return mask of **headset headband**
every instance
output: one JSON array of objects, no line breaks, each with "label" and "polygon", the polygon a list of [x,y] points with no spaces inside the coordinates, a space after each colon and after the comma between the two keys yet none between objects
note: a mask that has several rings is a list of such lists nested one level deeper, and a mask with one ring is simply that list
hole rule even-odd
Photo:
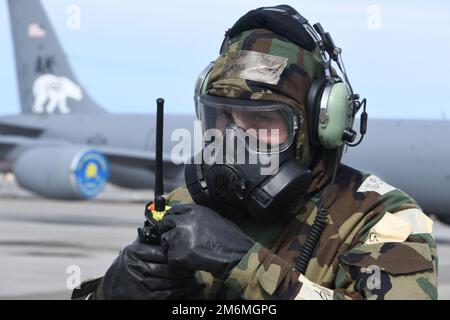
[{"label": "headset headband", "polygon": [[312,52],[317,46],[321,52],[321,56],[327,78],[330,79],[332,71],[331,66],[331,59],[335,61],[344,78],[343,80],[352,96],[351,98],[358,98],[353,96],[353,90],[347,76],[341,54],[342,50],[335,45],[333,40],[328,32],[325,32],[320,23],[316,23],[313,28],[309,23],[308,20],[302,16],[293,8],[287,5],[281,5],[273,7],[263,7],[250,11],[239,19],[225,34],[225,38],[220,49],[220,53],[222,53],[230,39],[243,32],[248,30],[261,28],[269,30],[276,34],[285,38],[296,45]]},{"label": "headset headband", "polygon": [[239,19],[225,34],[225,38],[220,49],[221,54],[228,40],[245,31],[253,29],[267,29],[285,38],[298,46],[306,49],[310,51],[314,50],[316,46],[316,42],[303,27],[299,28],[299,24],[301,26],[308,24],[308,20],[301,16],[296,10],[289,6],[285,5],[281,5],[273,7],[263,7],[250,11]]},{"label": "headset headband", "polygon": [[[359,144],[366,132],[367,123],[366,102],[366,98],[359,102],[359,95],[354,93],[353,89],[347,75],[344,63],[341,55],[342,49],[336,46],[330,34],[324,31],[319,22],[311,26],[306,18],[302,16],[293,8],[287,5],[281,5],[273,7],[262,7],[250,11],[239,19],[231,28],[226,31],[220,50],[221,55],[231,39],[244,31],[261,28],[269,30],[274,33],[307,50],[312,51],[316,48],[319,48],[321,58],[325,73],[325,78],[332,83],[343,82],[347,88],[348,93],[351,106],[351,122],[348,128],[350,133],[352,132],[353,138],[349,138],[346,144],[349,146],[355,146]],[[360,129],[361,137],[357,143],[352,143],[355,137],[354,131],[352,129],[355,117],[362,106],[364,110],[361,119],[361,125]],[[336,75],[332,67],[332,60],[336,64],[343,78]]]}]

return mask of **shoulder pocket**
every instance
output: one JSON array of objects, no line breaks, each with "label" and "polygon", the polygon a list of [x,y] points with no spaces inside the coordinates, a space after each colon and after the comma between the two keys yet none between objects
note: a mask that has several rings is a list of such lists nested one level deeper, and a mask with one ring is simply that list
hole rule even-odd
[{"label": "shoulder pocket", "polygon": [[361,246],[350,250],[346,252],[340,257],[340,261],[345,264],[353,266],[357,266],[367,268],[371,266],[377,266],[383,271],[393,275],[405,274],[428,270],[433,270],[433,265],[432,258],[430,249],[427,244],[410,242],[386,242]]}]

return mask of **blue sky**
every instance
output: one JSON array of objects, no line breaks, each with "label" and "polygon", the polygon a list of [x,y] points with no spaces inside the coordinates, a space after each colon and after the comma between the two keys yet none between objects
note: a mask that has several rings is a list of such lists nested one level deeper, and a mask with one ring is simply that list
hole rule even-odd
[{"label": "blue sky", "polygon": [[[281,3],[276,1],[232,0],[216,2],[203,0],[199,1],[85,0],[42,0],[59,38],[81,83],[99,103],[111,112],[144,113],[153,111],[155,98],[162,95],[167,101],[167,111],[173,113],[193,113],[193,87],[198,74],[208,62],[216,58],[225,30],[247,11],[260,6],[275,5]],[[343,48],[347,70],[354,88],[368,99],[369,116],[379,118],[450,118],[450,104],[448,99],[450,67],[448,56],[450,51],[450,2],[446,0],[419,1],[415,0],[352,1],[316,0],[312,1],[286,1],[312,22],[319,21],[332,34],[336,44]],[[0,115],[17,113],[19,108],[13,52],[7,8],[7,0],[0,2]],[[75,4],[81,8],[81,30],[70,30],[66,27],[67,7]]]}]

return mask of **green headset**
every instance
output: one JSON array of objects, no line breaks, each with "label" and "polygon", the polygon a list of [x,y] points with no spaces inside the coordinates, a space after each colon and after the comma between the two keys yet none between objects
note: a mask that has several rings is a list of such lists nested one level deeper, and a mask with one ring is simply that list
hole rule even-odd
[{"label": "green headset", "polygon": [[[243,31],[261,28],[269,30],[310,51],[319,48],[324,71],[323,76],[313,80],[306,97],[305,107],[311,147],[331,149],[338,155],[339,160],[335,163],[330,185],[334,185],[344,145],[356,146],[363,140],[367,127],[366,99],[359,101],[359,95],[354,93],[347,76],[341,56],[342,50],[335,46],[330,34],[324,31],[320,24],[316,24],[312,28],[307,20],[291,7],[286,5],[271,7],[263,7],[249,12],[238,20],[232,28],[227,31],[220,53],[222,54],[226,44],[235,36]],[[292,174],[290,169],[279,172],[266,181],[255,191],[270,185],[270,196],[261,199],[271,199],[270,205],[274,205],[279,212],[283,212],[281,205],[291,198],[302,194],[305,181],[309,181],[308,172],[299,170]],[[295,260],[295,267],[300,273],[304,274],[326,224],[328,213],[325,204],[330,194],[331,189],[327,189],[318,206],[318,212],[304,245],[300,255]],[[202,169],[188,164],[185,172],[188,189],[195,202],[206,205],[211,198]],[[197,117],[201,118],[199,107],[199,97],[207,92],[205,87],[215,63],[210,63],[200,74],[196,83],[194,99],[196,106]],[[254,192],[247,207],[264,212],[272,206],[260,204]],[[363,107],[364,111],[361,115],[359,140],[355,144],[356,132],[352,129],[356,114]],[[332,67],[332,63],[337,65],[337,69]],[[233,181],[228,178],[222,181]],[[294,165],[295,161],[287,163]],[[341,77],[336,73],[340,71]]]},{"label": "green headset", "polygon": [[[296,20],[304,19],[300,24],[303,29],[303,36],[308,35],[311,39],[305,39],[304,42],[314,42],[319,49],[324,71],[324,76],[314,79],[307,93],[305,107],[307,116],[310,141],[313,148],[322,146],[328,149],[335,149],[345,145],[353,147],[361,143],[367,130],[367,124],[366,99],[359,101],[359,95],[354,93],[347,76],[341,54],[342,50],[335,46],[330,34],[324,31],[319,23],[314,24],[314,28],[302,17],[297,14]],[[194,98],[197,116],[199,117],[198,100],[201,95],[206,93],[205,85],[214,66],[212,61],[200,74],[196,82]],[[357,134],[353,128],[355,116],[363,106],[360,122],[360,139],[354,144]],[[332,66],[333,60],[337,66],[342,76],[341,78]],[[221,49],[221,54],[225,43],[231,38],[228,31]]]}]

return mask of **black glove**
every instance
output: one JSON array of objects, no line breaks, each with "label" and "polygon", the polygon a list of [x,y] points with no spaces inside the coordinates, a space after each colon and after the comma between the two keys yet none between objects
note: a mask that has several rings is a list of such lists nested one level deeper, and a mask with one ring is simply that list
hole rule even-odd
[{"label": "black glove", "polygon": [[203,287],[197,280],[192,271],[180,270],[167,265],[167,258],[161,247],[142,243],[137,240],[123,249],[105,274],[102,287],[106,299],[174,299],[193,298]]},{"label": "black glove", "polygon": [[232,268],[236,266],[253,245],[254,241],[241,231],[235,224],[221,216],[212,210],[206,207],[193,204],[187,205],[177,205],[172,207],[164,217],[159,226],[162,234],[161,239],[162,246],[167,253],[169,265],[194,271],[199,270],[203,270],[209,272],[219,279],[224,279]]}]

